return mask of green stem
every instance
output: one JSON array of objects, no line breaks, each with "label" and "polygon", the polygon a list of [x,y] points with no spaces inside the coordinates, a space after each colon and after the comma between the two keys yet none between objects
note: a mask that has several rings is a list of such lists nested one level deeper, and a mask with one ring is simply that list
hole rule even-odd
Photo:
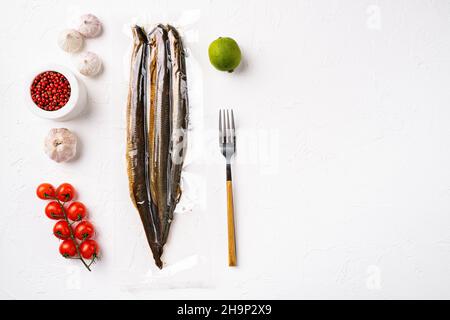
[{"label": "green stem", "polygon": [[93,257],[93,258],[89,264],[88,266],[90,267],[95,261],[97,257]]},{"label": "green stem", "polygon": [[68,223],[70,231],[70,237],[74,243],[75,244],[77,253],[79,257],[76,259],[80,259],[86,268],[90,271],[91,271],[90,266],[92,263],[88,265],[81,255],[79,249],[79,245],[75,238],[74,233],[71,226],[73,223],[74,222],[70,223],[65,210],[64,203],[60,203],[62,202],[57,198],[55,196],[55,199],[61,207],[62,211],[63,212],[65,221]]}]

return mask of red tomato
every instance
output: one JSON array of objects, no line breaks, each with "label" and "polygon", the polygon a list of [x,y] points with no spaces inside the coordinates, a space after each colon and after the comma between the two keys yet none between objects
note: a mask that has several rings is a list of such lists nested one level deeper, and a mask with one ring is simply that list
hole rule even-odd
[{"label": "red tomato", "polygon": [[60,220],[54,225],[53,232],[55,236],[61,239],[67,239],[70,237],[71,231],[70,233],[71,228],[67,222],[68,221],[62,220]]},{"label": "red tomato", "polygon": [[67,210],[67,215],[70,220],[75,221],[79,221],[85,217],[86,215],[86,208],[83,203],[79,202],[72,202],[69,206]]},{"label": "red tomato", "polygon": [[63,219],[64,217],[64,215],[60,204],[56,201],[52,201],[48,203],[45,209],[45,212],[48,218],[56,220]]},{"label": "red tomato", "polygon": [[93,240],[87,239],[89,240],[86,240],[81,243],[79,248],[81,256],[86,259],[89,259],[94,258],[98,256],[98,252],[99,250],[97,242]]},{"label": "red tomato", "polygon": [[80,240],[85,240],[90,238],[94,235],[95,231],[93,224],[88,221],[81,221],[76,227],[74,233],[75,231],[75,237]]},{"label": "red tomato", "polygon": [[37,188],[36,193],[39,198],[44,200],[53,199],[55,195],[55,190],[53,186],[51,184],[47,183],[41,183]]},{"label": "red tomato", "polygon": [[70,239],[66,239],[68,240],[65,240],[60,244],[59,251],[65,258],[74,256],[77,254],[76,247],[75,243]]},{"label": "red tomato", "polygon": [[63,202],[71,201],[73,198],[75,194],[75,190],[73,186],[71,184],[67,183],[62,183],[56,190],[56,195],[59,200]]}]

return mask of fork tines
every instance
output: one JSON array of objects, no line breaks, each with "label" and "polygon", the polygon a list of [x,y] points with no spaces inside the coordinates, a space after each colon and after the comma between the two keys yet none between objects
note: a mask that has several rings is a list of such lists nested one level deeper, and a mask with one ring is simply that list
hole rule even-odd
[{"label": "fork tines", "polygon": [[222,144],[235,144],[236,137],[235,136],[235,126],[233,110],[231,109],[223,109],[219,110],[219,143]]}]

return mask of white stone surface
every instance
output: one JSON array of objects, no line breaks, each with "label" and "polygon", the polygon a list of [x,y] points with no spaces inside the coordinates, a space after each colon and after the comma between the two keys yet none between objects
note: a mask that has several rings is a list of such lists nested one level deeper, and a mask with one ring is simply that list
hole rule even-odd
[{"label": "white stone surface", "polygon": [[[446,1],[277,1],[36,1],[0,1],[0,147],[1,151],[0,270],[0,298],[71,298],[346,298],[450,298],[450,3]],[[124,26],[143,14],[151,22],[175,22],[183,25],[191,60],[201,72],[201,78],[189,83],[198,98],[192,103],[201,126],[191,138],[198,151],[188,168],[197,203],[190,212],[177,214],[165,257],[167,271],[159,272],[154,268],[139,218],[129,199],[124,157],[126,81],[124,63],[130,41],[123,31]],[[87,40],[85,49],[98,53],[104,61],[104,72],[96,79],[84,79],[89,91],[89,110],[81,117],[65,123],[54,123],[34,117],[23,103],[24,79],[38,64],[62,63],[74,69],[76,58],[61,51],[56,44],[57,34],[81,13],[95,13],[105,25],[101,37]],[[74,183],[97,228],[104,258],[88,274],[77,261],[64,261],[57,252],[58,240],[51,235],[52,223],[43,214],[44,203],[34,197],[35,187],[42,181]],[[227,268],[226,239],[225,172],[216,139],[217,109],[230,106],[235,109],[239,127],[237,156],[234,168],[239,268]],[[80,137],[80,156],[70,164],[55,164],[43,153],[43,140],[50,127],[68,127]],[[207,45],[218,36],[231,36],[240,43],[245,60],[234,74],[219,73],[208,64]]]}]

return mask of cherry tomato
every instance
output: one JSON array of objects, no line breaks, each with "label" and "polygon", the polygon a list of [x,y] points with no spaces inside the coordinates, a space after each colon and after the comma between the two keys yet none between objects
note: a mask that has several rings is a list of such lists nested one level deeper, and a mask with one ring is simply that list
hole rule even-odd
[{"label": "cherry tomato", "polygon": [[74,231],[75,233],[75,237],[80,240],[85,240],[90,238],[94,235],[95,231],[93,224],[88,221],[81,221],[76,227]]},{"label": "cherry tomato", "polygon": [[51,184],[47,183],[41,183],[37,188],[36,192],[37,196],[41,199],[46,200],[54,198],[55,194],[55,190],[53,186]]},{"label": "cherry tomato", "polygon": [[86,208],[84,204],[80,202],[72,202],[69,206],[67,210],[67,215],[70,220],[75,221],[79,221],[85,217],[86,215]]},{"label": "cherry tomato", "polygon": [[70,227],[66,220],[60,220],[54,225],[53,232],[56,237],[62,239],[68,239],[70,236]]},{"label": "cherry tomato", "polygon": [[73,198],[75,194],[75,190],[73,186],[71,184],[67,183],[62,183],[56,190],[56,195],[59,200],[63,202],[71,201]]},{"label": "cherry tomato", "polygon": [[94,258],[98,256],[98,252],[99,250],[97,242],[93,240],[89,239],[87,240],[86,240],[81,243],[79,248],[81,256],[86,259],[89,259]]},{"label": "cherry tomato", "polygon": [[63,257],[67,258],[68,257],[72,257],[76,255],[77,254],[76,247],[75,243],[70,239],[66,239],[60,244],[59,251]]},{"label": "cherry tomato", "polygon": [[64,215],[60,204],[56,201],[52,201],[48,203],[45,209],[45,212],[48,218],[56,220],[63,219],[64,217]]}]

